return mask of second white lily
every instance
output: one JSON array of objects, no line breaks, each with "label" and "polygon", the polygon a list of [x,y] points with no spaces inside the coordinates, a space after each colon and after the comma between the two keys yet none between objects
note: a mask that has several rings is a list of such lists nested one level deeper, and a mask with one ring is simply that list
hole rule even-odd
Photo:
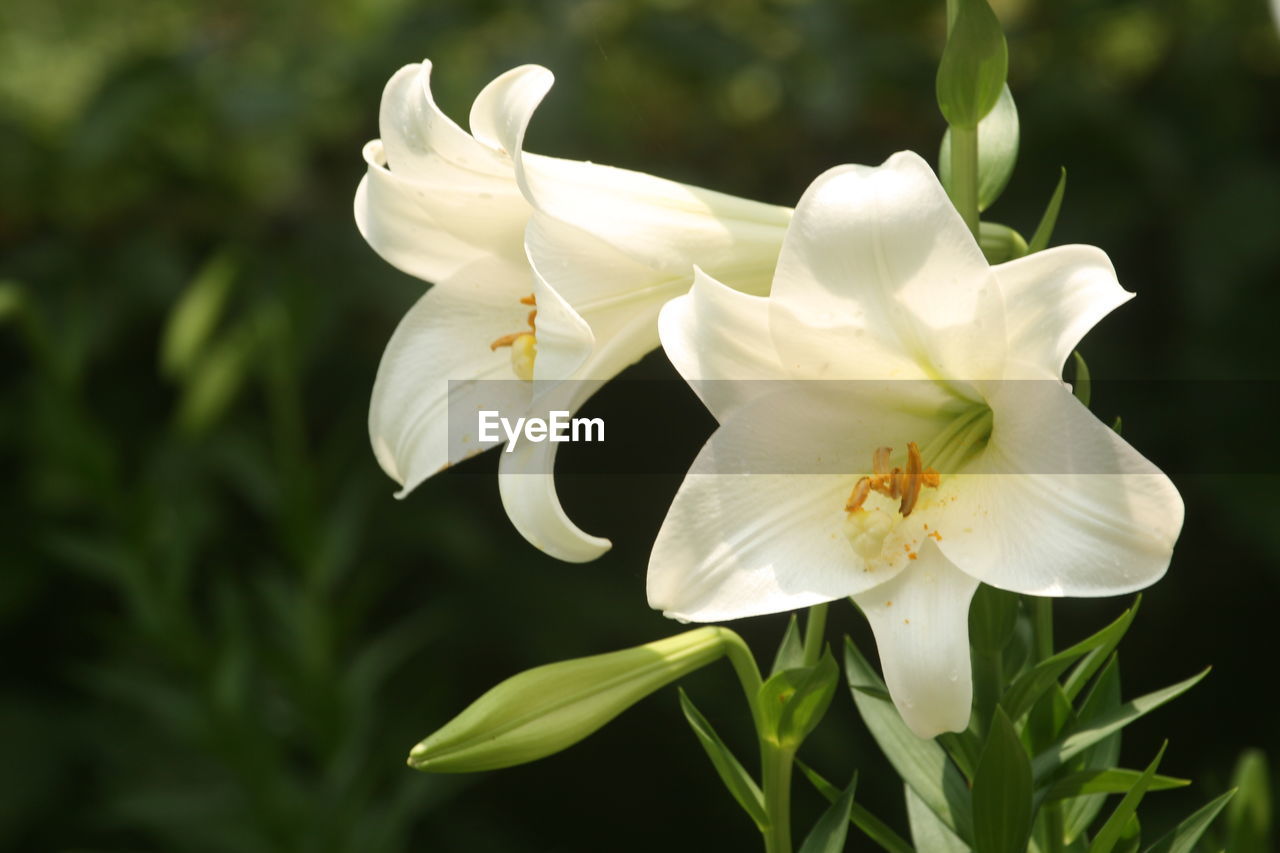
[{"label": "second white lily", "polygon": [[690,293],[666,306],[659,322],[664,349],[721,423],[685,479],[658,536],[649,567],[649,603],[680,620],[706,622],[791,610],[851,595],[871,622],[888,688],[905,721],[922,738],[967,727],[972,697],[967,615],[978,582],[1040,596],[1102,596],[1144,588],[1164,574],[1183,518],[1182,500],[1167,477],[1079,404],[1059,377],[1066,358],[1091,326],[1128,298],[1104,252],[1088,246],[1064,246],[991,268],[929,167],[915,154],[901,152],[880,167],[840,166],[817,179],[797,206],[768,299],[736,292],[700,272]]},{"label": "second white lily", "polygon": [[[385,87],[380,118],[381,137],[364,148],[369,170],[354,200],[357,223],[371,246],[396,267],[435,284],[407,314],[387,346],[375,385],[368,424],[378,463],[402,486],[401,497],[441,469],[493,445],[460,428],[450,433],[448,413],[495,409],[519,416],[521,407],[577,409],[598,386],[658,346],[656,318],[664,302],[689,290],[695,262],[737,287],[763,293],[769,284],[791,209],[752,202],[631,171],[523,153],[525,127],[554,79],[544,67],[522,66],[499,76],[480,93],[471,110],[469,135],[439,110],[430,92],[430,63],[403,67]],[[552,475],[556,443],[523,443],[501,457],[499,477],[503,503],[516,528],[534,545],[560,559],[582,562],[600,555],[610,543],[579,530],[561,509]]]}]

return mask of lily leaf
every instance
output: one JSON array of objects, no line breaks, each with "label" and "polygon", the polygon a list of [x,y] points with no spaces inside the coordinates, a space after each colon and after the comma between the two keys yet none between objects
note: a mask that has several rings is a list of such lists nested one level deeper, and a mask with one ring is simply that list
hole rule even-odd
[{"label": "lily leaf", "polygon": [[1231,789],[1212,800],[1182,821],[1168,833],[1146,849],[1143,853],[1193,853],[1196,844],[1222,809],[1236,793],[1236,789]]},{"label": "lily leaf", "polygon": [[1059,180],[1042,217],[1029,243],[1028,254],[1041,251],[1048,247],[1059,214],[1065,191],[1066,171],[1063,167]]},{"label": "lily leaf", "polygon": [[[1078,797],[1084,795],[1124,793],[1132,788],[1142,775],[1141,771],[1119,768],[1078,771],[1068,775],[1052,784],[1045,792],[1043,802],[1050,802]],[[1149,790],[1164,790],[1184,787],[1191,784],[1191,780],[1159,775],[1152,777]]]},{"label": "lily leaf", "polygon": [[933,853],[971,853],[971,847],[960,839],[919,796],[911,786],[904,785],[904,793],[913,842],[917,850]]},{"label": "lily leaf", "polygon": [[822,815],[812,829],[801,846],[799,853],[840,853],[844,848],[857,779],[856,774],[849,785],[837,799]]},{"label": "lily leaf", "polygon": [[1011,720],[1017,720],[1029,710],[1071,664],[1095,649],[1114,648],[1129,627],[1136,612],[1136,606],[1127,609],[1112,623],[1093,635],[1047,658],[1018,677],[1010,687],[1001,702]]},{"label": "lily leaf", "polygon": [[1161,747],[1155,758],[1142,774],[1138,780],[1126,794],[1095,837],[1089,848],[1089,853],[1111,853],[1123,836],[1127,834],[1125,831],[1130,822],[1136,815],[1136,810],[1150,786],[1158,766],[1167,747],[1167,740]]},{"label": "lily leaf", "polygon": [[979,652],[995,654],[1002,651],[1012,637],[1016,625],[1018,613],[1018,598],[1016,594],[980,583],[971,602],[969,616],[970,644]]},{"label": "lily leaf", "polygon": [[1091,399],[1091,377],[1087,364],[1078,350],[1073,352],[1073,360],[1075,368],[1075,373],[1072,385],[1073,394],[1088,409]]},{"label": "lily leaf", "polygon": [[[851,804],[849,820],[873,841],[889,853],[915,853],[915,849],[886,824],[854,800]],[[841,791],[802,761],[797,760],[796,764],[810,782],[824,798],[833,803],[841,797]]]},{"label": "lily leaf", "polygon": [[[846,637],[845,652],[845,670],[855,703],[862,718],[883,752],[903,780],[925,806],[934,813],[947,830],[963,839],[972,837],[970,794],[963,777],[936,741],[921,739],[909,729],[892,703],[886,700],[867,695],[862,688],[884,691],[885,687],[878,676],[850,639]],[[939,848],[921,847],[930,850]]]},{"label": "lily leaf", "polygon": [[682,711],[706,752],[723,783],[738,803],[762,831],[767,827],[768,821],[762,792],[755,781],[736,758],[682,689],[679,689],[679,697]]},{"label": "lily leaf", "polygon": [[782,641],[776,653],[770,672],[770,677],[788,669],[797,669],[804,666],[803,643],[795,614],[793,613],[790,618]]},{"label": "lily leaf", "polygon": [[786,746],[798,747],[820,722],[830,705],[835,693],[839,678],[839,668],[828,649],[817,665],[804,669],[805,675],[798,683],[794,694],[783,705],[778,721],[778,740]]},{"label": "lily leaf", "polygon": [[1033,761],[1033,771],[1036,779],[1042,779],[1088,748],[1188,690],[1205,677],[1211,669],[1207,668],[1190,678],[1166,688],[1142,696],[1121,705],[1113,711],[1106,713],[1082,728],[1072,733],[1041,754],[1037,755]]},{"label": "lily leaf", "polygon": [[997,706],[986,743],[977,767],[972,790],[974,839],[977,849],[986,853],[1024,853],[1032,827],[1032,780],[1030,760],[1008,716]]},{"label": "lily leaf", "polygon": [[[1117,709],[1121,703],[1121,688],[1118,655],[1113,652],[1106,666],[1083,701],[1076,718],[1075,727],[1079,728]],[[1070,844],[1082,836],[1090,827],[1105,804],[1106,794],[1086,794],[1067,800],[1064,809],[1064,840]],[[1071,764],[1083,772],[1113,768],[1119,762],[1121,742],[1120,732],[1115,732],[1082,752]]]}]

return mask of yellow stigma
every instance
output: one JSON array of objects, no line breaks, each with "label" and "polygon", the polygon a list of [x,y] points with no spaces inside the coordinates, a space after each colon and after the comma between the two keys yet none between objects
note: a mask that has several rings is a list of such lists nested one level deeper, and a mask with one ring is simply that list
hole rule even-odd
[{"label": "yellow stigma", "polygon": [[904,558],[914,560],[923,537],[913,536],[900,523],[916,509],[922,487],[937,488],[941,482],[941,474],[932,468],[924,466],[920,450],[914,441],[908,444],[906,468],[888,466],[893,448],[879,447],[873,452],[872,473],[857,480],[845,505],[846,517],[843,531],[856,553],[864,559],[868,572],[882,562],[891,564]]},{"label": "yellow stigma", "polygon": [[534,374],[534,364],[537,350],[535,334],[521,334],[515,338],[511,345],[511,362],[513,370],[517,377],[523,380],[532,381]]},{"label": "yellow stigma", "polygon": [[[536,324],[537,310],[535,306],[527,315],[526,320],[530,331],[513,333],[501,336],[488,344],[492,352],[502,347],[510,347],[512,368],[517,377],[530,382],[534,375],[534,365],[537,351],[536,340]],[[519,300],[522,305],[536,306],[535,296],[531,294]]]}]

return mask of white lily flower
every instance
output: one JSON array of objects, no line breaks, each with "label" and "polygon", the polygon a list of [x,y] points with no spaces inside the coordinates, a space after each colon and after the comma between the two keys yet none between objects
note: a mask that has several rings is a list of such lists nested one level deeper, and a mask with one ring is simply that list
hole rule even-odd
[{"label": "white lily flower", "polygon": [[1105,253],[1088,245],[1059,247],[991,267],[929,168],[916,154],[899,153],[879,167],[841,166],[819,177],[798,203],[769,298],[738,293],[700,272],[690,293],[668,304],[659,319],[663,348],[721,423],[688,472],[659,534],[648,569],[649,603],[679,620],[705,622],[790,610],[851,595],[871,621],[889,691],[908,726],[923,738],[967,727],[972,697],[967,612],[978,583],[1040,596],[1103,596],[1146,587],[1165,573],[1183,518],[1182,500],[1168,478],[1080,404],[1060,377],[1064,362],[1086,331],[1127,298]]},{"label": "white lily flower", "polygon": [[[493,409],[515,418],[522,406],[576,410],[598,386],[658,346],[656,317],[664,302],[689,290],[695,262],[735,287],[762,293],[768,288],[791,211],[616,168],[525,153],[522,149],[526,125],[554,79],[545,68],[522,65],[494,79],[473,102],[469,134],[438,110],[429,88],[429,62],[402,67],[385,88],[380,112],[380,136],[363,149],[369,169],[356,194],[354,213],[362,234],[379,254],[403,271],[435,283],[404,318],[387,346],[374,388],[369,419],[371,439],[379,463],[401,486],[400,497],[443,468],[490,446],[457,429],[451,438],[447,413]],[[504,505],[515,526],[531,543],[562,560],[585,561],[601,555],[610,542],[581,532],[561,510],[552,476],[556,443],[524,443],[501,455],[499,482]]]}]

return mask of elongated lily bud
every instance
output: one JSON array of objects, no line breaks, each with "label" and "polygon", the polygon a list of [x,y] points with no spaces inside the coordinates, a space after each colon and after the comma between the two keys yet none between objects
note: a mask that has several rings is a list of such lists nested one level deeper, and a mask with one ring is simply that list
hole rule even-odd
[{"label": "elongated lily bud", "polygon": [[434,772],[473,772],[519,765],[559,752],[590,735],[639,700],[675,680],[720,658],[726,651],[727,628],[704,627],[630,649],[541,666],[513,676],[488,691],[450,722],[417,745],[410,753],[408,764],[416,769]]}]

